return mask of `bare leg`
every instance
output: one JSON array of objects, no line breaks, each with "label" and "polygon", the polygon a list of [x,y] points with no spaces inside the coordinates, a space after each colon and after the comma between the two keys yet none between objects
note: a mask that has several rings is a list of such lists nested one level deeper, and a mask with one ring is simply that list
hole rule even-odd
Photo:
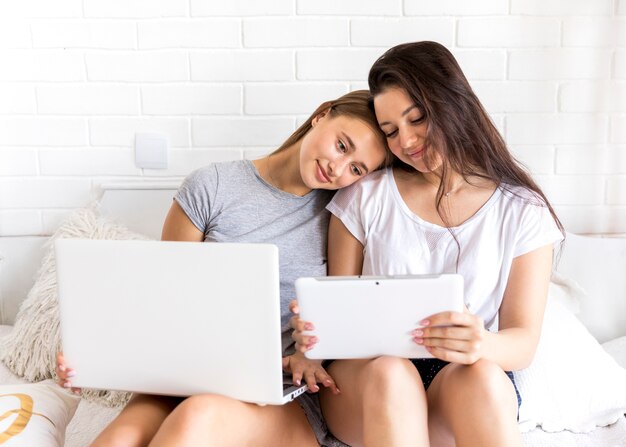
[{"label": "bare leg", "polygon": [[329,372],[342,392],[337,396],[323,389],[319,394],[323,413],[330,431],[343,442],[352,446],[428,446],[429,440],[428,436],[426,395],[419,373],[409,360],[392,357],[382,357],[372,360],[337,360],[329,366]]},{"label": "bare leg", "polygon": [[432,445],[437,447],[450,446],[462,447],[467,446],[495,447],[500,446],[523,446],[516,418],[517,412],[517,402],[514,388],[510,380],[498,365],[489,361],[481,360],[472,365],[449,364],[438,373],[428,389],[429,426]]},{"label": "bare leg", "polygon": [[155,434],[169,413],[174,409],[181,399],[172,397],[145,395],[135,395],[118,416],[103,431],[92,444],[92,447],[142,447],[147,445]]},{"label": "bare leg", "polygon": [[150,444],[150,447],[219,446],[234,446],[238,447],[249,446],[284,446],[315,447],[319,445],[306,416],[299,404],[295,401],[281,406],[259,406],[221,396],[208,394],[190,397],[180,404],[167,418]]}]

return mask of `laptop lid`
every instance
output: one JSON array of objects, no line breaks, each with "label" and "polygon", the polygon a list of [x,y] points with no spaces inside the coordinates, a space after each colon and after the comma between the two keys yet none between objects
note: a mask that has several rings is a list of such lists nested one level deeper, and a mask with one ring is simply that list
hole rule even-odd
[{"label": "laptop lid", "polygon": [[301,319],[314,323],[315,330],[305,332],[316,336],[319,340],[313,348],[305,353],[308,358],[319,359],[371,358],[386,355],[408,358],[427,358],[433,356],[423,347],[412,341],[411,332],[421,326],[419,322],[431,315],[445,311],[463,312],[464,306],[463,277],[457,274],[435,275],[364,276],[307,278],[299,278],[295,284]]},{"label": "laptop lid", "polygon": [[78,372],[72,383],[78,387],[124,390],[152,394],[185,395],[216,393],[244,401],[266,404],[282,404],[294,396],[284,397],[281,352],[278,248],[269,244],[248,244],[60,239],[55,242],[62,343],[67,364]]}]

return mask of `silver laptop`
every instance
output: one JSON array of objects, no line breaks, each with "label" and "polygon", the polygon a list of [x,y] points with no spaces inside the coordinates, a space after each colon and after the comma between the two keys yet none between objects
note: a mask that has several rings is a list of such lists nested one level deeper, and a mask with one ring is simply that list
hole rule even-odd
[{"label": "silver laptop", "polygon": [[248,402],[263,404],[284,404],[304,392],[307,387],[284,387],[281,360],[281,338],[278,248],[268,244],[249,244],[61,239],[55,242],[62,344],[66,362],[78,373],[72,381],[76,387],[123,390],[143,393],[187,396],[204,393],[215,393]]}]

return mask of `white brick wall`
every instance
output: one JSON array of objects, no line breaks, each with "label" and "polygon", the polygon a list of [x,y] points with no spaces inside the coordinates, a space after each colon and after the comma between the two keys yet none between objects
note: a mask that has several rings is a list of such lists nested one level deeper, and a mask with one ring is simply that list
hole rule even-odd
[{"label": "white brick wall", "polygon": [[[436,40],[452,50],[472,85],[517,158],[529,168],[549,196],[570,232],[626,234],[626,0],[386,0],[226,0],[108,0],[22,0],[0,4],[0,234],[50,234],[72,209],[91,201],[93,187],[103,181],[160,178],[179,180],[196,167],[212,162],[260,156],[280,144],[321,102],[365,85],[368,68],[387,47],[410,40]],[[168,169],[159,170],[138,169],[134,163],[134,139],[137,132],[167,133],[171,146]]]}]

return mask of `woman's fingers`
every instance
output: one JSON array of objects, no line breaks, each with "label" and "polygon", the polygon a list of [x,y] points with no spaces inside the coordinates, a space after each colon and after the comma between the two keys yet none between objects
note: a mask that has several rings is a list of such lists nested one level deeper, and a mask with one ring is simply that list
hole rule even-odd
[{"label": "woman's fingers", "polygon": [[289,307],[290,312],[297,315],[298,313],[299,315],[299,307],[296,300],[295,299],[290,302]]}]

